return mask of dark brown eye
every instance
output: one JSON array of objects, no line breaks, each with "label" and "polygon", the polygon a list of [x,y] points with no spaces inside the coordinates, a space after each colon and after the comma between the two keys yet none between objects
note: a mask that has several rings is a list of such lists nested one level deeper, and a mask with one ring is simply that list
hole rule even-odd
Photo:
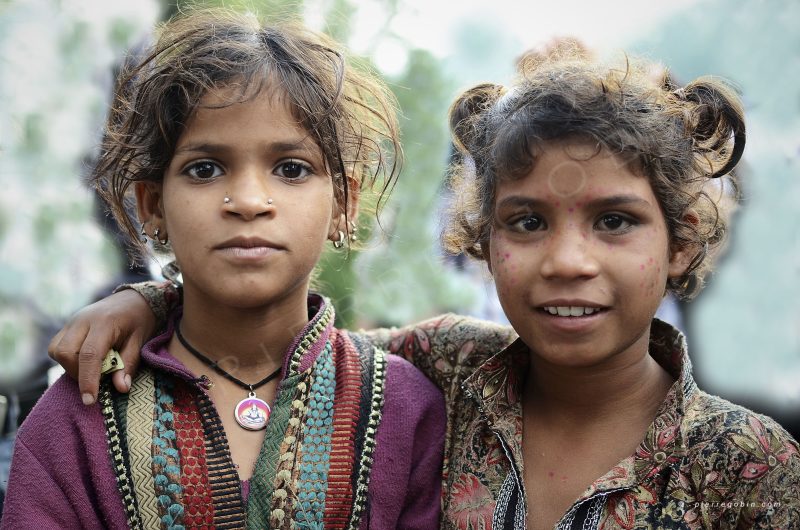
[{"label": "dark brown eye", "polygon": [[222,172],[218,165],[209,161],[200,161],[190,166],[186,169],[186,173],[193,178],[200,180],[207,180],[219,176]]},{"label": "dark brown eye", "polygon": [[602,218],[601,221],[607,229],[614,230],[618,229],[623,225],[624,219],[617,215],[607,215]]},{"label": "dark brown eye", "polygon": [[276,170],[277,174],[282,177],[291,180],[301,179],[307,176],[311,171],[309,166],[297,161],[288,161],[280,164]]},{"label": "dark brown eye", "polygon": [[625,232],[633,226],[637,224],[636,221],[626,216],[618,214],[605,214],[598,220],[596,225],[598,229],[608,232]]},{"label": "dark brown eye", "polygon": [[540,217],[533,215],[528,215],[516,221],[512,224],[520,230],[530,232],[541,230],[545,226],[544,220]]}]

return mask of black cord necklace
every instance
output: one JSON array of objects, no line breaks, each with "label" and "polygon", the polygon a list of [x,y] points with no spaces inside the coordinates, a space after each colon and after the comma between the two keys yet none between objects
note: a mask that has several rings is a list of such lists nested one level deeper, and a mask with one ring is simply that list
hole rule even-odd
[{"label": "black cord necklace", "polygon": [[255,390],[271,381],[281,374],[281,366],[257,383],[249,384],[242,381],[220,367],[218,361],[214,362],[189,344],[180,331],[180,326],[176,326],[176,335],[183,346],[193,355],[222,376],[248,391],[248,396],[239,402],[234,409],[234,416],[238,424],[242,427],[249,430],[260,430],[265,428],[272,409],[267,403],[256,396]]}]

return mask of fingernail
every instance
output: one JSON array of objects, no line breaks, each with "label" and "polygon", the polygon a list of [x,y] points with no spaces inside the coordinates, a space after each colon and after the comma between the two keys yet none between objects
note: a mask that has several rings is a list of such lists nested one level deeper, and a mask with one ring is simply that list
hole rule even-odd
[{"label": "fingernail", "polygon": [[131,376],[128,374],[127,373],[124,377],[124,382],[127,389],[130,390],[132,384],[131,380]]},{"label": "fingernail", "polygon": [[92,405],[95,401],[93,396],[89,393],[86,393],[82,394],[82,400],[84,405]]}]

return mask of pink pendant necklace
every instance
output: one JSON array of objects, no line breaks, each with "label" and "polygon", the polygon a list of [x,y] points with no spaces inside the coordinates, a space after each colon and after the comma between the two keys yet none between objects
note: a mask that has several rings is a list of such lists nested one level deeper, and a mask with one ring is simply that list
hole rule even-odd
[{"label": "pink pendant necklace", "polygon": [[232,375],[220,367],[217,362],[211,360],[188,343],[180,331],[180,326],[176,326],[176,335],[183,346],[192,354],[222,376],[248,391],[248,396],[240,401],[234,409],[234,416],[238,424],[244,429],[256,431],[266,427],[271,411],[270,406],[263,400],[257,397],[255,390],[279,376],[282,371],[280,367],[260,381],[253,384],[247,384]]}]

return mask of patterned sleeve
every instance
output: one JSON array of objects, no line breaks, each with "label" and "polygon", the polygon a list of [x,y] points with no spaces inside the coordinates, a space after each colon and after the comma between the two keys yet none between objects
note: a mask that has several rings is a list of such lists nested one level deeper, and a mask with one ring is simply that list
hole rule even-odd
[{"label": "patterned sleeve", "polygon": [[478,366],[490,356],[502,350],[517,337],[512,328],[474,318],[451,314],[445,314],[419,323],[400,328],[384,328],[362,332],[374,345],[391,353],[400,355],[415,365],[448,396],[454,395],[461,382]]},{"label": "patterned sleeve", "polygon": [[[770,442],[755,451],[765,458],[761,462],[757,457],[745,465],[741,484],[745,489],[744,494],[732,500],[741,504],[737,528],[768,529],[787,528],[797,528],[800,523],[800,455],[797,443],[786,433],[779,428],[779,433],[771,432],[764,440]],[[750,474],[759,475],[755,481],[746,480]]]},{"label": "patterned sleeve", "polygon": [[164,328],[167,322],[167,314],[181,302],[181,290],[171,282],[167,281],[160,282],[152,281],[143,282],[130,284],[123,284],[114,289],[114,293],[127,289],[132,289],[144,297],[156,317],[156,329],[160,329]]}]

